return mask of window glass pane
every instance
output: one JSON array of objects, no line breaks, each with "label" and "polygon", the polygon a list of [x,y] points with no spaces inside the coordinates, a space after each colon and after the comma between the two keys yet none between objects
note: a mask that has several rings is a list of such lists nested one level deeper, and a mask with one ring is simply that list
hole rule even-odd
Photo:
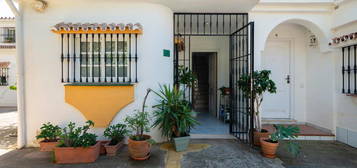
[{"label": "window glass pane", "polygon": [[94,69],[94,75],[93,73],[94,77],[99,77],[100,75],[99,71],[99,67],[94,67],[93,71]]},{"label": "window glass pane", "polygon": [[116,47],[116,42],[114,41],[110,42],[112,41],[106,41],[105,52],[110,52],[108,53],[112,52],[116,52],[116,48],[115,45]]},{"label": "window glass pane", "polygon": [[99,59],[99,54],[94,54],[94,59],[93,57],[94,61],[94,65],[99,65],[99,61],[100,57]]},{"label": "window glass pane", "polygon": [[81,42],[81,52],[87,52],[87,48],[89,53],[90,51],[90,42]]},{"label": "window glass pane", "polygon": [[127,77],[127,68],[129,67],[125,66],[119,66],[119,68],[118,73],[119,77]]},{"label": "window glass pane", "polygon": [[118,44],[119,52],[123,52],[123,42],[124,44],[124,52],[127,52],[127,42],[126,41],[122,42],[124,41],[119,41]]},{"label": "window glass pane", "polygon": [[94,42],[93,46],[90,47],[92,47],[94,52],[99,52],[100,50],[100,42]]},{"label": "window glass pane", "polygon": [[[87,75],[87,69],[89,69],[85,67],[87,66],[81,66],[81,75],[82,77],[86,77]],[[88,73],[88,78],[90,76]],[[88,70],[88,72],[89,72],[89,71]]]},{"label": "window glass pane", "polygon": [[107,77],[111,77],[111,70],[112,72],[112,77],[116,77],[115,74],[115,69],[113,65],[113,67],[109,66],[106,66],[105,72],[106,76]]}]

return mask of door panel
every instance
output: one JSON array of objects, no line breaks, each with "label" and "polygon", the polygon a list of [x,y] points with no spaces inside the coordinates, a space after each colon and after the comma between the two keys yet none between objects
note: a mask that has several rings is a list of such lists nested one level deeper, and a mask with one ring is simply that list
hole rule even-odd
[{"label": "door panel", "polygon": [[[251,84],[253,81],[252,72],[254,72],[254,22],[250,22],[234,33],[230,37],[230,87],[231,91],[230,98],[230,131],[232,135],[236,136],[239,140],[243,142],[252,144],[253,140],[254,119],[254,115],[253,111],[254,107],[254,100],[245,95],[242,90],[238,87],[237,82],[242,76],[248,75],[251,80]],[[250,89],[251,95],[254,90]]]},{"label": "door panel", "polygon": [[262,117],[265,118],[288,119],[291,117],[290,103],[291,91],[291,82],[292,82],[290,73],[291,45],[289,40],[271,40],[267,41],[267,45],[262,57],[262,68],[264,69],[271,70],[272,74],[271,75],[272,80],[276,83],[277,91],[275,94],[265,93],[264,96],[262,106]]},{"label": "door panel", "polygon": [[209,111],[213,116],[217,116],[217,60],[216,53],[210,53],[209,56]]}]

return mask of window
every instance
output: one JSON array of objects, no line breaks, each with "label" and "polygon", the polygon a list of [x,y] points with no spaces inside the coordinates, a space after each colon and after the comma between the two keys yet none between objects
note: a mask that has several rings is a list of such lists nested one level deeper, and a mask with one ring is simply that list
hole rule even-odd
[{"label": "window", "polygon": [[137,82],[137,41],[138,37],[137,34],[61,34],[61,42],[62,40],[61,52],[62,82],[69,83],[75,83],[79,82],[90,83],[96,83],[100,82],[111,83],[130,83]]},{"label": "window", "polygon": [[342,48],[342,93],[349,95],[357,95],[357,48],[357,44],[355,45],[347,46]]},{"label": "window", "polygon": [[0,43],[15,43],[15,28],[13,27],[1,27],[0,30]]}]

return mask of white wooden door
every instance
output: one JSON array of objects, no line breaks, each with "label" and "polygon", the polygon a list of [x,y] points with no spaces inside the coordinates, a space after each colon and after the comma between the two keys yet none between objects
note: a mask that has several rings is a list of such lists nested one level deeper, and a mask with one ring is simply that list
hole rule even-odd
[{"label": "white wooden door", "polygon": [[265,50],[262,56],[262,68],[267,70],[271,70],[271,76],[272,80],[276,83],[277,91],[275,94],[265,93],[264,95],[263,102],[261,108],[263,118],[280,119],[291,119],[291,92],[292,80],[290,72],[291,58],[291,45],[289,40],[268,40]]}]

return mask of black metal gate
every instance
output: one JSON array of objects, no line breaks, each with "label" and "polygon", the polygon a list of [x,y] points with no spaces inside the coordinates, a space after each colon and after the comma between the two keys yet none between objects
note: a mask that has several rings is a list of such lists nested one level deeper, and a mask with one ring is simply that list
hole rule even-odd
[{"label": "black metal gate", "polygon": [[242,75],[249,75],[253,83],[252,74],[254,70],[254,22],[250,22],[239,29],[235,32],[230,35],[230,78],[231,98],[231,107],[232,111],[230,117],[231,122],[230,127],[230,132],[240,140],[246,143],[253,143],[253,133],[254,123],[253,115],[254,105],[254,101],[248,97],[244,95],[242,91],[238,88],[237,82]]},{"label": "black metal gate", "polygon": [[[242,74],[250,74],[253,70],[253,41],[254,23],[248,23],[248,13],[174,13],[173,17],[174,21],[173,29],[174,33],[174,82],[178,83],[179,66],[192,69],[192,56],[191,47],[193,42],[192,38],[199,36],[226,37],[229,42],[230,47],[230,87],[232,91],[231,97],[230,128],[230,132],[239,139],[245,142],[250,142],[252,136],[251,129],[253,124],[251,114],[250,112],[253,107],[252,101],[244,97],[237,87],[236,82]],[[186,92],[185,96],[187,100],[192,101],[192,91],[190,87]]]}]

